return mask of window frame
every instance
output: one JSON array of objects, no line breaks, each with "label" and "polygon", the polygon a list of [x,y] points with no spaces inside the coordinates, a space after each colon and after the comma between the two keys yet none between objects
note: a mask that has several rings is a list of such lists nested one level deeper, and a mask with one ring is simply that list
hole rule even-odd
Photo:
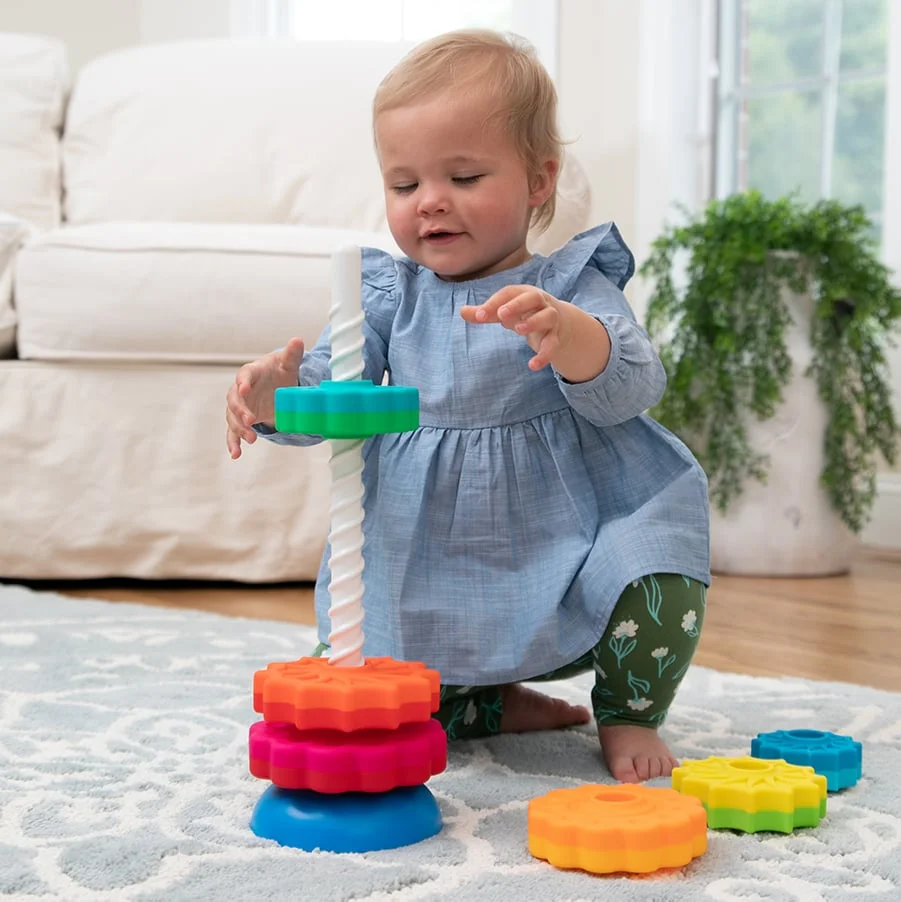
[{"label": "window frame", "polygon": [[[840,88],[844,85],[884,79],[886,84],[886,134],[892,112],[888,86],[888,75],[891,60],[887,58],[886,65],[845,73],[840,72],[842,18],[847,0],[824,0],[825,12],[823,27],[821,69],[817,76],[765,85],[741,84],[740,71],[742,29],[740,20],[743,0],[718,0],[717,59],[718,72],[717,87],[714,196],[722,198],[741,189],[740,167],[745,163],[741,150],[741,106],[744,102],[781,93],[818,91],[820,95],[820,168],[818,180],[818,197],[831,197],[839,95]],[[883,190],[881,211],[867,211],[874,221],[884,223],[887,194]],[[890,26],[887,57],[898,56],[899,48]],[[891,160],[886,146],[884,153],[884,177]],[[897,3],[889,3],[890,17],[896,14]]]}]

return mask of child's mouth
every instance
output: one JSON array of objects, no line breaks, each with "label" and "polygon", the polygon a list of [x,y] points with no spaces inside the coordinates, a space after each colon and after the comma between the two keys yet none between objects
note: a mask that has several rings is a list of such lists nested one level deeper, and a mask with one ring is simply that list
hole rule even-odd
[{"label": "child's mouth", "polygon": [[461,233],[456,233],[445,231],[437,231],[427,234],[425,237],[425,241],[431,244],[438,245],[445,245],[450,243],[459,237]]}]

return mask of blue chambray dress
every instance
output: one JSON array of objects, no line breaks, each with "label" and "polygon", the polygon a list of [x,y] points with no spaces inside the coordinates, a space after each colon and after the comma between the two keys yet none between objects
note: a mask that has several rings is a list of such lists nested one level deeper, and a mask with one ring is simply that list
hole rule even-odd
[{"label": "blue chambray dress", "polygon": [[[600,640],[621,592],[633,580],[653,572],[681,573],[709,585],[707,478],[687,447],[644,412],[659,400],[666,376],[645,332],[637,323],[621,290],[634,272],[634,259],[612,223],[583,232],[550,256],[536,255],[518,267],[472,281],[446,282],[415,262],[372,249],[363,250],[364,378],[419,388],[421,425],[415,432],[374,437],[365,443],[364,655],[421,661],[439,670],[444,684],[480,686],[518,681],[549,672],[577,659]],[[597,317],[609,332],[612,347],[608,367],[591,382],[570,385],[549,367],[535,373],[526,366],[533,353],[523,338],[497,324],[467,324],[460,315],[461,306],[479,304],[507,284],[533,284]],[[329,378],[330,337],[327,329],[299,367],[299,385],[311,385]],[[328,642],[329,573],[326,547],[315,594],[320,640]],[[273,434],[261,426],[260,433],[281,444],[312,445],[318,437]]]}]

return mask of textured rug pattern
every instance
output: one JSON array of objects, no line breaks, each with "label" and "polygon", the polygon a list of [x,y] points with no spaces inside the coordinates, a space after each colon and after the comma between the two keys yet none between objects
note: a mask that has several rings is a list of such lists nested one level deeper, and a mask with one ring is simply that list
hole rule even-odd
[{"label": "textured rug pattern", "polygon": [[[829,799],[828,815],[819,827],[788,836],[710,831],[708,853],[687,868],[641,878],[607,877],[560,871],[530,858],[526,845],[527,800],[555,788],[610,780],[590,729],[502,738],[452,745],[448,770],[428,783],[441,804],[446,826],[437,837],[409,848],[364,855],[307,854],[258,839],[247,828],[252,809],[266,785],[247,773],[247,732],[252,721],[252,673],[270,662],[307,655],[315,640],[310,628],[121,604],[81,601],[4,586],[0,591],[0,897],[21,900],[176,902],[180,900],[445,900],[647,900],[805,902],[901,898],[901,696],[844,685],[726,675],[698,668],[691,669],[664,731],[682,758],[746,754],[757,731],[810,727],[851,734],[864,743],[864,778],[856,787]],[[580,678],[555,684],[556,693],[571,700],[586,701],[590,682]]]}]

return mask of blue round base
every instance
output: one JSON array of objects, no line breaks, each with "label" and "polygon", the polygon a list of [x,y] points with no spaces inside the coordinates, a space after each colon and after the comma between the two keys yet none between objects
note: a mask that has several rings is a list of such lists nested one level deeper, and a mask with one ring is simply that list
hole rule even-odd
[{"label": "blue round base", "polygon": [[259,837],[273,840],[282,845],[308,851],[363,852],[395,848],[419,842],[439,833],[443,824],[438,805],[427,786],[400,787],[385,793],[366,793],[356,792],[332,795],[305,790],[287,790],[271,785],[262,796],[255,807],[250,824],[251,831]]}]

